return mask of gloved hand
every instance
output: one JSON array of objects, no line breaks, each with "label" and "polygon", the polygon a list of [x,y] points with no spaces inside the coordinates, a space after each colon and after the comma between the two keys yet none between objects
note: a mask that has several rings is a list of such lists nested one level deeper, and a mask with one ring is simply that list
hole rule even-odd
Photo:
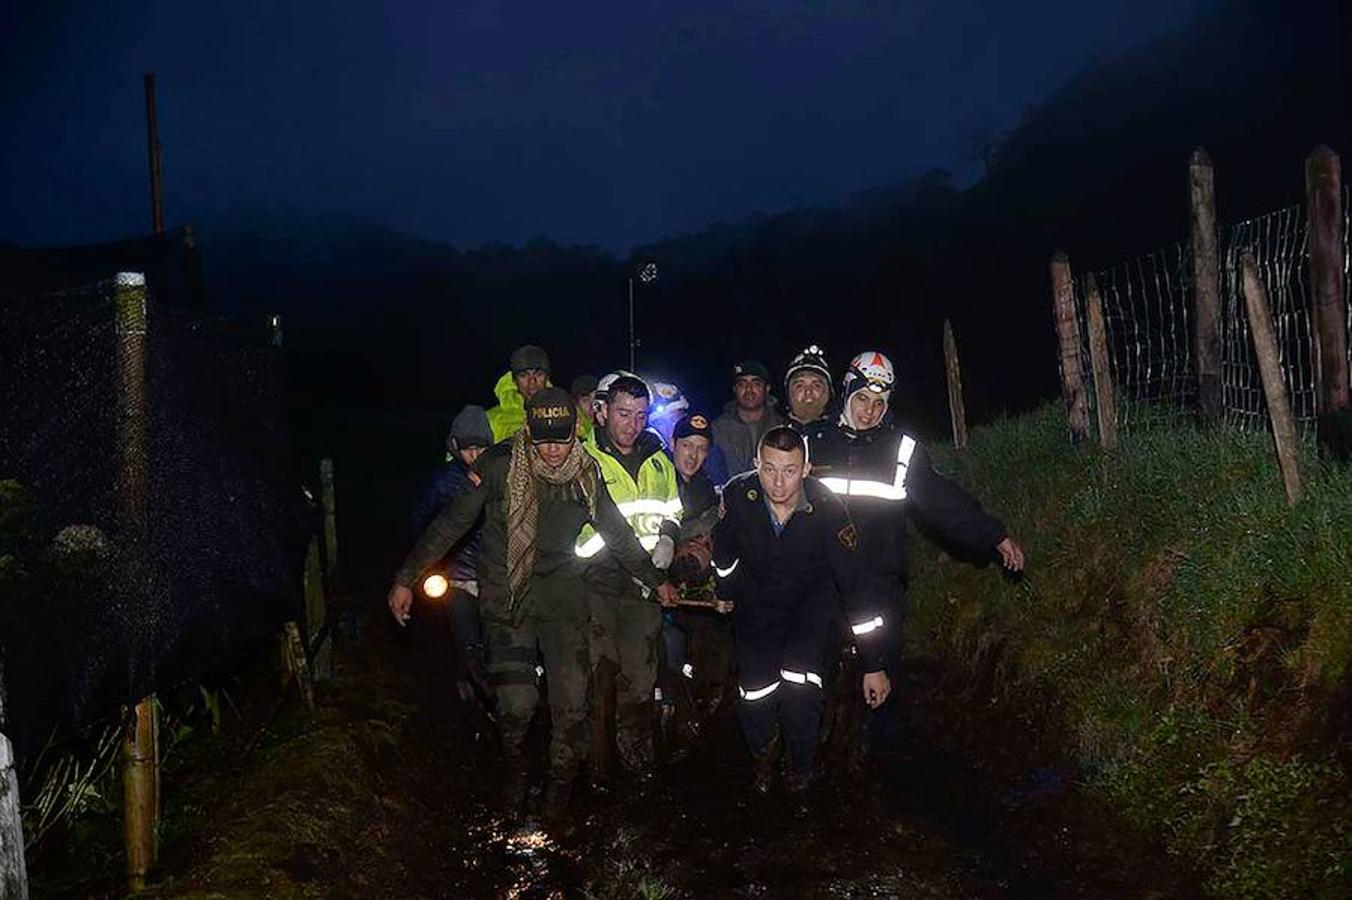
[{"label": "gloved hand", "polygon": [[666,535],[662,535],[651,552],[651,557],[654,564],[659,570],[666,570],[671,564],[674,557],[675,547],[673,539]]}]

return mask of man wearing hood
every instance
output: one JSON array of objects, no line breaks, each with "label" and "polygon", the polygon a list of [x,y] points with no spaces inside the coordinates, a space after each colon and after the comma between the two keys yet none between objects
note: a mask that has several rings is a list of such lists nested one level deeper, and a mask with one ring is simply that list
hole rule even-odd
[{"label": "man wearing hood", "polygon": [[537,392],[550,385],[550,362],[547,352],[540,347],[528,344],[514,350],[509,359],[509,371],[500,377],[494,389],[499,404],[487,411],[495,443],[503,440],[519,431],[525,423],[524,404]]},{"label": "man wearing hood", "polygon": [[526,733],[539,700],[537,660],[543,658],[551,713],[550,778],[544,811],[553,822],[565,817],[574,779],[587,750],[588,617],[582,567],[573,549],[584,526],[604,537],[610,556],[666,603],[675,603],[678,594],[659,571],[606,491],[599,468],[575,437],[575,406],[567,391],[550,387],[537,392],[524,404],[526,427],[486,451],[475,464],[475,487],[455,497],[424,531],[398,571],[386,600],[394,617],[404,625],[412,614],[412,585],[483,517],[483,544],[478,566],[481,608],[488,645],[488,673],[497,698],[497,717],[506,763],[504,798],[509,814],[517,813],[526,796],[527,768],[523,752]]},{"label": "man wearing hood", "polygon": [[1025,563],[1022,548],[1010,537],[1002,523],[984,511],[979,503],[956,483],[935,471],[925,447],[893,421],[889,407],[895,376],[891,360],[878,351],[864,351],[852,360],[843,381],[841,414],[838,427],[829,431],[813,464],[823,484],[844,501],[859,535],[860,554],[874,590],[853,595],[869,601],[865,604],[847,602],[844,612],[864,673],[862,691],[868,707],[879,708],[892,690],[887,668],[899,645],[899,625],[903,609],[908,516],[914,515],[953,548],[975,559],[998,559],[1008,571],[1019,572]]},{"label": "man wearing hood", "polygon": [[[609,730],[608,695],[612,677],[615,689],[615,745],[623,767],[640,776],[648,774],[654,761],[652,717],[662,616],[657,606],[646,599],[646,592],[612,557],[607,538],[585,527],[578,537],[576,554],[588,561],[586,580],[590,596],[591,654],[596,691],[593,700],[593,749],[597,769],[604,769]],[[622,375],[607,384],[605,421],[585,448],[597,462],[608,493],[657,568],[665,570],[672,562],[682,510],[674,464],[664,452],[660,437],[645,428],[650,397],[646,384],[633,375]],[[593,775],[602,779],[606,773],[597,770]]]},{"label": "man wearing hood", "polygon": [[734,366],[732,388],[734,397],[725,405],[723,413],[711,424],[715,445],[723,457],[729,475],[735,475],[751,469],[761,437],[770,430],[785,423],[783,417],[778,411],[775,399],[768,394],[769,372],[763,363],[755,360],[746,360]]}]

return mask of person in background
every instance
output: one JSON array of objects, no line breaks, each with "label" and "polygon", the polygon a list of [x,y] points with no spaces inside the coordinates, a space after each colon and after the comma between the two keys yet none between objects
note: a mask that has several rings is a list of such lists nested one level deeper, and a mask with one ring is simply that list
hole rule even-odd
[{"label": "person in background", "polygon": [[734,475],[749,470],[762,436],[771,429],[783,423],[783,418],[777,410],[777,401],[768,394],[769,372],[763,364],[753,359],[734,365],[732,386],[733,398],[726,404],[723,412],[712,424],[715,445],[722,454],[729,473]]},{"label": "person in background", "polygon": [[595,396],[598,384],[596,376],[589,374],[582,374],[573,379],[569,391],[573,398],[578,412],[577,436],[584,441],[589,441],[593,438],[596,422],[596,411]]},{"label": "person in background", "polygon": [[829,410],[832,395],[832,378],[824,352],[815,343],[801,350],[790,363],[785,373],[785,387],[788,404],[787,424],[808,439],[810,457],[816,456],[827,433],[834,425]]},{"label": "person in background", "polygon": [[516,349],[509,357],[509,371],[500,377],[494,389],[499,404],[487,411],[495,443],[504,440],[519,431],[525,424],[524,402],[550,384],[550,364],[548,354],[538,346],[527,344]]},{"label": "person in background", "polygon": [[[452,559],[447,577],[451,589],[440,601],[444,606],[458,656],[456,686],[462,702],[477,699],[486,706],[490,696],[485,671],[486,660],[479,610],[477,568],[482,530],[480,521],[451,548]],[[487,417],[482,406],[468,405],[455,415],[446,442],[448,460],[421,492],[411,517],[412,538],[417,538],[453,498],[475,487],[471,467],[493,440]]]}]

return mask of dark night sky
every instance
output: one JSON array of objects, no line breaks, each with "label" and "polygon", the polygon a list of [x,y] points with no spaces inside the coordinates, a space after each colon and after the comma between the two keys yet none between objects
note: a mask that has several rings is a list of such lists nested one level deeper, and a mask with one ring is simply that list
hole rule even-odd
[{"label": "dark night sky", "polygon": [[157,72],[168,220],[172,222],[339,213],[466,246],[546,235],[565,242],[598,243],[616,250],[747,213],[836,200],[940,165],[970,177],[966,151],[974,133],[1004,130],[1084,64],[1178,27],[1200,3],[1171,0],[1034,0],[1020,4],[950,0],[750,3],[734,0],[589,4],[478,2],[169,2],[6,4],[0,15],[0,122],[7,187],[0,195],[0,238],[31,246],[105,240],[146,230],[142,72]]}]

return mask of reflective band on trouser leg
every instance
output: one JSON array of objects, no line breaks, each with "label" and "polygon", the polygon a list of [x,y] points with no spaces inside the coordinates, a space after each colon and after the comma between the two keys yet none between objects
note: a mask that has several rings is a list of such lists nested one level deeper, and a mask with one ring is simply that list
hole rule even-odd
[{"label": "reflective band on trouser leg", "polygon": [[743,687],[739,686],[739,692],[741,699],[750,702],[759,700],[764,698],[775,692],[780,685],[780,681],[776,681],[766,686],[758,689],[748,690]]},{"label": "reflective band on trouser leg", "polygon": [[884,626],[884,619],[880,615],[872,619],[859,624],[851,625],[851,631],[856,636],[862,636],[870,633]]},{"label": "reflective band on trouser leg", "polygon": [[726,578],[730,576],[738,566],[740,559],[738,559],[733,561],[727,568],[719,567],[716,563],[714,566],[715,571],[718,576],[722,578]]},{"label": "reflective band on trouser leg", "polygon": [[681,669],[683,676],[689,679],[694,679],[694,666],[688,662],[682,665]]},{"label": "reflective band on trouser leg", "polygon": [[821,676],[817,673],[811,672],[799,672],[792,670],[782,669],[780,673],[783,679],[798,684],[805,684],[809,683],[813,684],[819,688],[822,688],[823,684]]}]

